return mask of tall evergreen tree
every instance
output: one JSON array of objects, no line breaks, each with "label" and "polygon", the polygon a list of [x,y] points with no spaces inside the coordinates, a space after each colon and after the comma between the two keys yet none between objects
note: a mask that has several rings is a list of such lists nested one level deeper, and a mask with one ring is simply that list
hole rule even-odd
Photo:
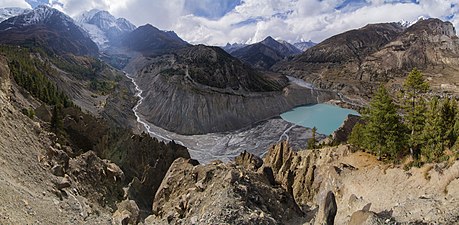
[{"label": "tall evergreen tree", "polygon": [[363,132],[366,139],[367,148],[377,154],[380,160],[384,155],[391,159],[392,159],[401,154],[405,143],[404,128],[400,117],[397,112],[397,108],[384,86],[381,86],[371,101],[368,114],[364,115],[364,120],[366,124]]},{"label": "tall evergreen tree", "polygon": [[457,103],[455,100],[451,100],[450,98],[445,98],[442,102],[440,113],[441,122],[442,136],[443,142],[444,140],[445,147],[450,148],[453,146],[457,138],[457,134],[455,131],[456,116],[458,112]]},{"label": "tall evergreen tree", "polygon": [[419,146],[422,145],[422,139],[421,134],[424,126],[425,120],[426,103],[422,95],[426,93],[429,89],[429,85],[425,80],[421,72],[415,68],[408,74],[403,86],[402,92],[403,96],[402,100],[404,112],[404,120],[410,132],[408,144],[409,144],[411,155],[419,151]]},{"label": "tall evergreen tree", "polygon": [[59,135],[60,135],[63,130],[63,106],[60,104],[58,104],[53,106],[52,116],[51,121],[51,127],[56,134]]},{"label": "tall evergreen tree", "polygon": [[422,133],[422,137],[424,144],[421,149],[422,155],[426,157],[429,161],[433,161],[439,157],[443,153],[444,147],[443,139],[442,120],[440,114],[440,106],[438,98],[434,96],[429,103],[428,109],[426,113],[426,120],[424,128]]},{"label": "tall evergreen tree", "polygon": [[308,140],[307,144],[307,148],[310,149],[314,149],[316,147],[317,139],[316,140],[317,129],[318,128],[314,127],[311,129],[312,135],[312,137]]}]

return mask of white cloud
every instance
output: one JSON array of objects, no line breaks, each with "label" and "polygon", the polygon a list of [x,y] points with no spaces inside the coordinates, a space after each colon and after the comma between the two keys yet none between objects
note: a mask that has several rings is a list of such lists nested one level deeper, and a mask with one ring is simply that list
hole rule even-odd
[{"label": "white cloud", "polygon": [[[269,35],[292,42],[303,40],[311,40],[319,42],[331,36],[348,30],[362,27],[369,23],[376,23],[406,21],[415,21],[419,16],[434,17],[444,19],[456,14],[459,10],[457,6],[459,0],[450,1],[442,0],[418,0],[419,3],[377,0],[367,0],[365,4],[360,5],[356,8],[352,6],[336,9],[344,2],[340,0],[318,1],[314,0],[246,0],[232,11],[217,21],[210,21],[204,18],[198,18],[190,16],[185,20],[179,20],[174,29],[179,35],[192,42],[203,40],[208,44],[222,45],[227,42],[239,41],[253,43],[261,40]],[[256,23],[245,25],[250,29],[238,28],[232,26],[249,19],[257,19]],[[451,20],[455,25],[459,25],[459,19],[455,15]],[[285,16],[275,16],[283,13]],[[245,31],[246,33],[236,32]],[[201,39],[204,34],[205,38]]]},{"label": "white cloud", "polygon": [[[235,8],[219,18],[214,16],[221,12],[210,15],[210,19],[202,16],[196,11],[193,15],[193,10],[201,10],[201,14],[209,14],[218,4],[212,4],[207,11],[204,7],[209,0],[192,0],[196,5],[190,8],[190,0],[123,0],[57,0],[63,6],[54,6],[73,16],[90,9],[97,8],[107,10],[116,16],[125,17],[137,25],[149,23],[161,29],[176,31],[182,38],[192,43],[201,43],[219,45],[236,42],[250,43],[260,41],[269,35],[278,38],[293,42],[301,40],[312,40],[318,42],[333,35],[347,30],[361,27],[369,23],[394,22],[403,20],[412,21],[421,16],[445,19],[450,19],[455,26],[459,25],[459,19],[456,15],[459,10],[459,0],[419,0],[415,3],[405,0],[369,0],[343,5],[349,1],[335,0],[242,0]],[[233,4],[235,0],[225,0],[227,4]],[[231,8],[227,8],[222,11],[227,11]]]},{"label": "white cloud", "polygon": [[11,7],[29,8],[31,8],[31,6],[24,0],[0,0],[0,8]]}]

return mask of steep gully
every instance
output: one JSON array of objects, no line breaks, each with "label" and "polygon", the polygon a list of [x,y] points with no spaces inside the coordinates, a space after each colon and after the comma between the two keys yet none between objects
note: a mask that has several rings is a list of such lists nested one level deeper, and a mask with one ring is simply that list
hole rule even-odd
[{"label": "steep gully", "polygon": [[[137,121],[151,136],[163,141],[168,142],[173,141],[188,148],[190,155],[202,163],[207,163],[213,160],[220,160],[227,161],[239,155],[241,151],[246,150],[256,155],[263,156],[270,145],[283,140],[289,140],[292,145],[297,148],[305,148],[306,140],[312,136],[310,129],[298,126],[278,118],[271,119],[257,124],[252,127],[231,132],[219,133],[212,133],[200,135],[182,135],[171,132],[156,126],[148,122],[138,109],[144,100],[143,91],[137,83],[135,76],[125,73],[126,77],[135,85],[136,95],[139,99],[137,103],[132,109],[136,117]],[[290,82],[302,87],[310,89],[312,91],[317,90],[314,86],[301,80],[289,76]],[[323,135],[318,138],[326,137]]]}]

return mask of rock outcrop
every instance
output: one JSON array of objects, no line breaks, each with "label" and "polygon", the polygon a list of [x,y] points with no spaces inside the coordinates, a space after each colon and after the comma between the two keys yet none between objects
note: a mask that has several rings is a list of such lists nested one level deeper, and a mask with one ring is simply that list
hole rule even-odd
[{"label": "rock outcrop", "polygon": [[264,175],[233,164],[227,164],[216,161],[208,165],[195,165],[184,159],[177,159],[170,168],[155,197],[153,208],[154,215],[145,220],[145,224],[159,224],[163,223],[176,224],[293,224],[299,224],[306,219],[296,205],[292,197],[282,188],[270,185]]},{"label": "rock outcrop", "polygon": [[244,151],[238,156],[234,160],[236,164],[242,166],[247,169],[256,171],[256,170],[262,166],[263,162],[264,161],[260,158],[259,157],[247,152],[248,151]]},{"label": "rock outcrop", "polygon": [[136,81],[145,94],[143,104],[139,106],[139,111],[150,123],[170,131],[181,134],[198,134],[220,132],[234,130],[246,127],[260,121],[276,116],[296,106],[324,101],[335,98],[335,94],[331,92],[303,88],[293,84],[289,85],[286,77],[271,73],[263,74],[246,66],[217,47],[196,46],[182,50],[175,54],[165,55],[136,62],[141,68],[136,68]]}]

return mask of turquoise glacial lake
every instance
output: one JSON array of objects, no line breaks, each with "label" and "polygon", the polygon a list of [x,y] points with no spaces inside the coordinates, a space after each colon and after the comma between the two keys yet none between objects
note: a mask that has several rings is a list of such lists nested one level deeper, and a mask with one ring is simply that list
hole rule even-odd
[{"label": "turquoise glacial lake", "polygon": [[329,135],[339,127],[343,122],[346,118],[348,114],[360,115],[357,111],[343,108],[336,106],[328,104],[316,104],[310,105],[297,107],[280,115],[282,119],[300,126],[311,128],[316,127],[318,133]]}]

